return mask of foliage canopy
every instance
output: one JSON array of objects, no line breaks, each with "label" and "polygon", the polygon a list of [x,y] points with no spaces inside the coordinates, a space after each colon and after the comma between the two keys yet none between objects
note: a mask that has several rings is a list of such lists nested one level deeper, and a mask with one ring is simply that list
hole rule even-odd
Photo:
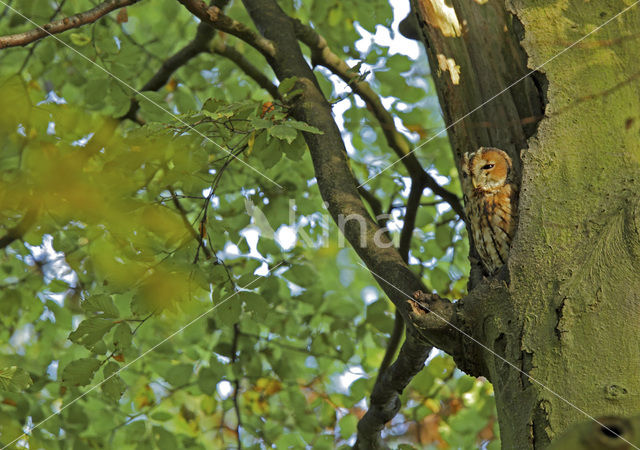
[{"label": "foliage canopy", "polygon": [[[3,248],[0,264],[0,444],[34,448],[226,448],[235,446],[289,448],[333,448],[352,442],[393,326],[393,308],[328,217],[314,180],[313,167],[300,132],[320,132],[289,117],[286,98],[297,93],[284,81],[275,100],[233,61],[212,50],[190,60],[158,91],[132,92],[150,79],[166,59],[192,41],[199,22],[179,3],[166,0],[159,6],[143,1],[83,27],[0,52],[0,110],[8,112],[0,117],[0,234],[17,236]],[[279,2],[287,13],[314,27],[336,53],[371,83],[411,143],[423,142],[444,127],[423,55],[416,61],[401,53],[392,53],[384,36],[398,34],[390,4],[382,0],[353,3],[316,0]],[[403,395],[404,408],[388,431],[399,443],[428,444],[436,448],[475,448],[483,442],[498,446],[492,385],[460,373],[449,356],[435,353]],[[468,243],[461,219],[428,189],[424,190],[408,259],[427,287],[444,296],[459,297],[466,285]],[[318,68],[317,79],[342,123],[353,172],[362,183],[397,159],[387,146],[375,117],[341,80]],[[92,1],[17,0],[0,12],[0,35],[19,33],[40,24],[95,7]],[[364,185],[381,203],[370,205],[372,216],[385,212],[390,235],[397,240],[403,227],[408,191],[407,170],[399,163]],[[460,195],[456,172],[445,135],[433,138],[416,153],[421,164],[449,190]],[[233,48],[275,84],[275,78],[263,58],[251,47],[231,36],[218,33],[212,42]],[[134,97],[145,125],[116,120],[128,112]],[[249,25],[250,21],[240,2],[232,2],[226,14]]]}]

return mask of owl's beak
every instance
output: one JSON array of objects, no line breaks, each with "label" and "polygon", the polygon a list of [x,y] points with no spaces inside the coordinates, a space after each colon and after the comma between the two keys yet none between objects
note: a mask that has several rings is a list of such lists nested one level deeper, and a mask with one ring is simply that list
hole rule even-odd
[{"label": "owl's beak", "polygon": [[475,189],[477,188],[477,184],[475,178],[472,178],[471,182],[472,181],[473,188]]}]

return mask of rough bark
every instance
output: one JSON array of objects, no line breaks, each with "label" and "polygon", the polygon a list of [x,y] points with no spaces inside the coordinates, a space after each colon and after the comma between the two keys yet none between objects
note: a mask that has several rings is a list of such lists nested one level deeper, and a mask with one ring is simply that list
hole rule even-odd
[{"label": "rough bark", "polygon": [[[510,13],[502,2],[478,3],[452,0],[459,31],[452,16],[439,14],[445,3],[435,0],[417,0],[414,5],[431,62],[456,158],[482,145],[503,148],[514,158],[521,172],[520,221],[507,266],[498,279],[482,281],[459,306],[465,332],[480,343],[474,367],[494,383],[503,448],[544,448],[559,432],[588,416],[629,415],[636,412],[640,393],[639,363],[640,299],[640,233],[640,138],[640,88],[633,82],[640,70],[638,44],[631,37],[640,22],[640,8],[631,9],[556,59],[548,60],[633,3],[620,1],[606,3],[549,3],[534,6],[522,1],[513,1]],[[544,76],[532,74],[480,108],[473,111],[531,70],[543,64]],[[546,96],[546,117],[536,126]]]}]

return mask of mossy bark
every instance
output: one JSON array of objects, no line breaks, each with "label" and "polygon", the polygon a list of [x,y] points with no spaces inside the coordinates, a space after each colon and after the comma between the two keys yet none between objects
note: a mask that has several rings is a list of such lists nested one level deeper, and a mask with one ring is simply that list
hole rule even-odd
[{"label": "mossy bark", "polygon": [[[468,333],[492,351],[473,344],[461,365],[492,380],[495,389],[503,448],[542,448],[572,423],[603,415],[631,415],[640,411],[640,187],[640,6],[633,7],[566,51],[568,47],[629,6],[633,1],[513,1],[506,5],[497,0],[480,4],[453,0],[453,9],[461,26],[459,35],[425,17],[438,0],[420,0],[413,2],[428,49],[447,122],[451,124],[531,69],[540,68],[534,84],[524,80],[454,126],[451,135],[455,156],[480,144],[506,148],[515,159],[520,157],[521,185],[518,229],[507,266],[498,279],[480,281],[461,308]],[[544,116],[532,133],[524,114],[535,116],[536,100],[544,99]],[[443,68],[460,66],[458,82]],[[478,131],[478,122],[489,122],[493,128]],[[514,50],[513,41],[522,41],[520,52]],[[519,119],[521,128],[512,126]]]}]

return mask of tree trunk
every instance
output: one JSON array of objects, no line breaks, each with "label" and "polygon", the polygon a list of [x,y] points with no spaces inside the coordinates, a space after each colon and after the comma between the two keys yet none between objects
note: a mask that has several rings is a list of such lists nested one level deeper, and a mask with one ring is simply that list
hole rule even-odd
[{"label": "tree trunk", "polygon": [[[519,224],[507,266],[496,279],[475,280],[473,291],[459,306],[459,317],[463,317],[463,330],[482,345],[470,343],[458,365],[473,374],[487,376],[494,384],[503,448],[542,448],[572,423],[603,415],[629,415],[637,412],[640,396],[640,123],[640,57],[639,42],[640,6],[633,7],[616,18],[612,17],[632,5],[632,1],[560,2],[514,2],[453,0],[451,9],[441,0],[414,0],[413,7],[431,64],[456,160],[464,153],[485,145],[502,148],[512,156],[521,176]],[[610,22],[565,52],[566,48],[612,18]],[[545,74],[536,72],[517,82],[535,67]]]}]

